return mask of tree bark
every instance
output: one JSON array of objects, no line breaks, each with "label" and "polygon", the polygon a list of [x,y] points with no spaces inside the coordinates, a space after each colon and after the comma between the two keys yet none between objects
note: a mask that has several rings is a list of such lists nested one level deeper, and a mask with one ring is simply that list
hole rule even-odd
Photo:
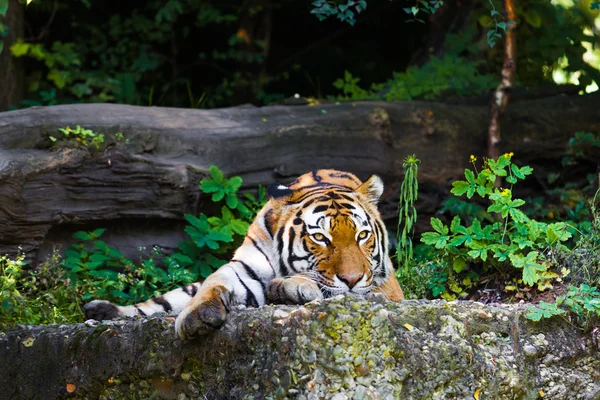
[{"label": "tree bark", "polygon": [[493,399],[536,398],[542,396],[553,399],[597,399],[600,395],[600,385],[597,378],[600,357],[592,338],[559,318],[536,323],[525,318],[526,306],[484,305],[470,302],[418,301],[391,303],[377,299],[367,301],[345,296],[299,307],[277,306],[233,310],[224,326],[209,336],[182,343],[175,334],[172,318],[154,317],[99,323],[92,321],[75,325],[24,327],[0,336],[0,394],[14,400],[38,398],[48,400],[60,398],[117,399],[128,398],[205,399],[290,398],[301,399],[344,398],[421,399],[425,398],[470,399],[478,396]]},{"label": "tree bark", "polygon": [[[402,171],[401,162],[407,154],[416,154],[422,161],[419,171],[420,189],[419,216],[433,212],[448,191],[452,181],[461,178],[470,156],[486,154],[488,111],[486,106],[451,105],[433,102],[358,102],[309,106],[242,107],[212,110],[197,110],[103,104],[87,104],[32,108],[0,114],[0,253],[14,255],[20,246],[29,259],[41,258],[54,247],[64,247],[71,234],[78,230],[115,226],[125,233],[114,241],[132,259],[138,259],[138,247],[174,247],[181,237],[184,213],[196,214],[206,207],[197,183],[207,175],[209,165],[217,165],[227,176],[238,175],[244,179],[244,190],[278,180],[284,183],[305,172],[321,168],[335,168],[355,173],[362,179],[378,173],[387,185],[380,207],[385,217],[394,217]],[[565,152],[568,139],[577,131],[600,132],[597,111],[600,107],[600,93],[583,96],[564,96],[510,103],[502,122],[504,135],[500,151],[516,153],[513,160],[520,165],[558,165]],[[49,135],[57,135],[57,128],[78,124],[106,135],[105,147],[93,152],[72,148],[52,150]],[[116,143],[111,135],[121,131],[129,143]]]},{"label": "tree bark", "polygon": [[24,7],[19,0],[8,0],[9,5],[6,16],[2,19],[2,23],[8,28],[8,35],[3,38],[4,46],[3,50],[0,54],[0,111],[5,111],[11,107],[17,107],[23,98],[24,80],[22,61],[11,56],[10,47],[16,42],[17,38],[22,38],[24,33]]},{"label": "tree bark", "polygon": [[[498,148],[501,141],[500,121],[505,111],[509,101],[516,74],[517,51],[516,44],[517,46],[516,30],[517,26],[515,22],[516,18],[515,6],[512,0],[505,0],[504,5],[507,21],[512,23],[507,29],[504,44],[504,60],[501,72],[501,81],[494,94],[491,106],[491,115],[488,136],[488,157],[496,159],[501,155]],[[496,185],[499,187],[501,183],[501,178],[497,176]]]}]

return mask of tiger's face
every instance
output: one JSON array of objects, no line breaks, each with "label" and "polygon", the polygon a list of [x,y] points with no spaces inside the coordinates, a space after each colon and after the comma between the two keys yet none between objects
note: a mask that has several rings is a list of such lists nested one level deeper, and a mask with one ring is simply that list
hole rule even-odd
[{"label": "tiger's face", "polygon": [[285,195],[275,199],[274,209],[280,211],[285,224],[279,227],[275,240],[279,248],[281,275],[302,274],[317,283],[325,298],[348,292],[363,295],[368,293],[387,278],[390,270],[387,265],[387,242],[386,231],[376,207],[376,202],[383,190],[382,181],[377,177],[373,177],[363,184],[354,175],[344,174],[349,177],[341,180],[333,176],[327,176],[328,170],[318,172],[324,176],[311,177],[303,176],[289,187],[278,186],[279,191],[286,191]]},{"label": "tiger's face", "polygon": [[371,291],[372,287],[374,261],[373,256],[376,241],[372,228],[363,214],[358,208],[352,214],[335,212],[335,202],[331,202],[334,212],[329,213],[321,213],[307,212],[306,232],[302,237],[303,243],[312,255],[310,268],[312,277],[320,286],[326,297],[347,292],[365,294]]}]

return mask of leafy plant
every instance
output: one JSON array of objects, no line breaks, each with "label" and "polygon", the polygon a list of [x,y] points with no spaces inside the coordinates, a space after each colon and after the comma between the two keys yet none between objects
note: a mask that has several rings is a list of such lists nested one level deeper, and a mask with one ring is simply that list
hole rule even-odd
[{"label": "leafy plant", "polygon": [[55,251],[49,259],[35,270],[24,271],[26,264],[22,255],[17,255],[15,259],[11,259],[7,256],[0,256],[0,327],[23,324],[71,323],[81,321],[83,315],[80,307],[81,303],[79,296],[65,274],[57,265],[61,259]]},{"label": "leafy plant", "polygon": [[534,321],[551,318],[558,315],[579,329],[586,331],[590,331],[597,323],[600,319],[600,291],[595,287],[591,287],[583,283],[579,287],[570,286],[565,294],[557,297],[554,303],[541,302],[535,306],[530,306],[526,315],[527,318]]},{"label": "leafy plant", "polygon": [[337,4],[333,1],[323,0],[316,0],[312,2],[313,8],[310,12],[316,16],[321,22],[331,16],[337,17],[340,21],[349,23],[350,25],[354,25],[356,21],[355,15],[364,11],[367,7],[367,1],[363,0],[349,0],[345,3]]},{"label": "leafy plant", "polygon": [[[466,294],[466,289],[472,287],[477,274],[473,268],[479,265],[484,272],[492,270],[508,276],[514,275],[515,271],[522,270],[521,276],[516,280],[530,286],[537,284],[538,289],[542,290],[549,287],[549,281],[559,275],[549,269],[549,262],[544,255],[546,250],[555,247],[561,247],[571,236],[565,223],[545,223],[531,219],[519,209],[526,203],[521,199],[513,199],[512,186],[532,173],[532,169],[527,166],[519,167],[511,161],[513,153],[501,155],[497,160],[487,159],[481,172],[476,170],[475,157],[471,156],[473,170],[465,169],[465,181],[454,181],[451,193],[457,196],[465,195],[469,199],[476,195],[490,202],[487,210],[492,216],[492,221],[485,221],[475,218],[470,225],[463,225],[460,216],[454,216],[449,227],[437,218],[431,218],[431,225],[434,231],[422,234],[421,241],[438,249],[438,261],[446,273],[449,284],[442,290],[438,283],[436,292],[449,299]],[[510,184],[510,188],[497,188],[494,183],[497,177],[503,177],[506,182]]]},{"label": "leafy plant", "polygon": [[85,302],[95,298],[100,298],[118,303],[128,302],[128,303],[141,301],[195,281],[196,276],[175,263],[168,263],[166,270],[157,266],[154,259],[159,255],[158,250],[154,250],[151,257],[141,261],[139,266],[127,258],[119,251],[107,245],[100,237],[106,229],[98,229],[91,232],[77,231],[73,237],[79,241],[65,252],[65,257],[60,265],[68,272],[70,280]]},{"label": "leafy plant", "polygon": [[575,247],[571,250],[560,250],[556,255],[559,264],[569,271],[569,278],[571,284],[563,295],[557,297],[554,303],[541,302],[534,306],[529,307],[527,318],[536,321],[555,316],[559,316],[574,324],[578,328],[587,331],[591,330],[600,320],[600,270],[600,213],[596,207],[599,190],[593,198],[588,202],[593,218],[589,232],[585,235],[581,235]]},{"label": "leafy plant", "polygon": [[504,21],[505,19],[501,12],[496,9],[493,1],[489,0],[491,7],[490,16],[493,23],[493,27],[487,31],[487,39],[488,43],[491,47],[495,47],[496,40],[501,38],[502,34],[506,34],[508,29],[511,25],[515,24],[515,21]]},{"label": "leafy plant", "polygon": [[259,187],[258,198],[248,192],[240,199],[238,192],[242,182],[242,178],[234,176],[228,179],[224,177],[222,172],[215,166],[210,166],[210,177],[202,180],[200,184],[201,191],[211,195],[211,200],[216,203],[221,204],[221,215],[209,217],[203,213],[198,216],[186,214],[185,217],[189,224],[185,230],[191,240],[179,243],[179,250],[165,259],[165,263],[174,263],[186,267],[194,274],[205,278],[229,260],[233,252],[241,243],[249,227],[258,211],[266,201],[266,193],[263,187]]},{"label": "leafy plant", "polygon": [[396,252],[396,256],[398,264],[397,274],[403,277],[408,277],[410,272],[409,270],[413,259],[413,253],[412,236],[417,218],[417,212],[414,205],[418,197],[418,182],[417,177],[419,160],[414,154],[406,157],[402,165],[404,171],[404,177],[401,186],[398,207],[398,214],[397,237],[398,244]]},{"label": "leafy plant", "polygon": [[342,100],[361,100],[374,99],[378,98],[377,94],[366,90],[360,87],[358,84],[360,82],[360,78],[355,77],[348,71],[344,71],[344,79],[340,78],[333,82],[333,86],[338,89],[342,91],[343,95],[338,96],[337,99]]},{"label": "leafy plant", "polygon": [[[48,137],[53,144],[53,148],[62,147],[91,148],[92,147],[98,151],[105,142],[105,135],[95,132],[91,129],[87,129],[79,125],[74,128],[67,126],[64,128],[59,128],[58,132],[62,134],[56,136],[50,135]],[[129,141],[122,132],[118,132],[111,136],[116,143],[128,143]]]},{"label": "leafy plant", "polygon": [[343,95],[337,97],[338,100],[363,100],[381,98],[390,101],[404,101],[416,99],[434,99],[442,95],[457,96],[464,96],[478,94],[495,86],[496,79],[493,75],[479,74],[478,67],[479,63],[453,54],[446,54],[443,58],[431,57],[427,63],[420,67],[410,67],[404,72],[393,72],[393,78],[382,84],[373,84],[370,90],[365,90],[358,85],[359,79],[352,76],[350,72],[346,71],[343,79],[339,79],[334,82],[334,86],[343,91]]}]

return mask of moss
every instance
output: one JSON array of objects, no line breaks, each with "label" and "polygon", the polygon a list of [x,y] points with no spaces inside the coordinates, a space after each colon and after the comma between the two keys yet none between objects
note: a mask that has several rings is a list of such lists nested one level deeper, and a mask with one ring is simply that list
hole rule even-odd
[{"label": "moss", "polygon": [[[483,398],[527,398],[543,390],[549,398],[568,399],[574,393],[588,399],[598,398],[600,387],[594,374],[600,367],[600,357],[593,349],[591,338],[581,335],[565,323],[555,323],[542,327],[521,319],[524,308],[487,306],[474,303],[410,301],[398,304],[341,297],[308,304],[303,307],[273,306],[233,311],[224,327],[207,337],[183,343],[176,336],[171,323],[161,317],[105,323],[97,326],[45,327],[57,341],[53,343],[42,334],[26,331],[0,337],[0,356],[9,359],[7,340],[20,344],[19,337],[35,336],[36,345],[16,353],[21,364],[48,362],[40,352],[53,355],[51,363],[61,363],[59,386],[69,381],[77,385],[76,396],[92,398],[204,398],[260,399],[359,398],[471,398],[479,388]],[[61,353],[50,349],[66,336],[69,350]],[[4,380],[16,380],[27,374],[11,371]],[[537,350],[526,357],[525,346],[533,346]],[[53,388],[40,379],[39,386]]]}]

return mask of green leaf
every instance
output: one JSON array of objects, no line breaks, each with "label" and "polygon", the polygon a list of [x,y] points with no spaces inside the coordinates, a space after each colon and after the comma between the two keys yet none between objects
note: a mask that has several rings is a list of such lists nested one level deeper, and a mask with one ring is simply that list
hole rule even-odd
[{"label": "green leaf", "polygon": [[184,254],[177,252],[171,255],[172,258],[177,261],[184,264],[188,265],[193,263],[193,261],[191,258]]},{"label": "green leaf", "polygon": [[558,241],[562,242],[568,240],[572,236],[570,232],[567,231],[567,225],[563,223],[554,223],[547,226],[546,232],[546,243],[550,244],[554,243]]},{"label": "green leaf", "polygon": [[223,174],[220,169],[216,166],[212,165],[209,170],[212,178],[215,182],[222,185],[224,182],[224,178]]},{"label": "green leaf", "polygon": [[463,271],[466,267],[466,261],[462,258],[455,258],[453,261],[453,270],[457,273],[459,273]]},{"label": "green leaf", "polygon": [[232,219],[228,224],[228,225],[231,229],[231,230],[239,235],[246,235],[247,231],[248,231],[249,225],[247,222],[237,219]]},{"label": "green leaf", "polygon": [[184,217],[190,224],[200,232],[202,233],[206,233],[209,231],[210,227],[206,215],[202,214],[198,217],[194,216],[190,214],[185,214]]},{"label": "green leaf", "polygon": [[449,245],[455,247],[459,246],[465,242],[468,238],[468,236],[461,235],[453,237],[449,242]]},{"label": "green leaf", "polygon": [[8,9],[8,0],[0,0],[0,16],[5,17]]},{"label": "green leaf", "polygon": [[94,238],[97,238],[101,236],[106,230],[105,228],[99,228],[101,229],[97,229],[91,232],[90,231],[90,235]]},{"label": "green leaf", "polygon": [[467,180],[470,184],[475,184],[476,182],[476,180],[473,172],[469,169],[465,169],[465,176]]},{"label": "green leaf", "polygon": [[104,261],[93,261],[86,263],[87,268],[92,270],[97,268],[103,265],[104,265]]},{"label": "green leaf", "polygon": [[521,206],[525,204],[525,201],[521,199],[515,199],[510,203],[509,207],[514,208],[520,207]]},{"label": "green leaf", "polygon": [[92,276],[102,278],[110,278],[116,280],[118,279],[118,272],[110,270],[103,269],[101,270],[95,270],[89,271],[89,275]]},{"label": "green leaf", "polygon": [[449,233],[448,227],[444,225],[440,219],[432,217],[430,221],[432,228],[436,231],[440,233],[445,235]]},{"label": "green leaf", "polygon": [[453,233],[457,233],[458,231],[461,227],[461,223],[460,218],[459,216],[455,216],[452,221],[451,223],[450,230]]},{"label": "green leaf", "polygon": [[82,231],[77,231],[72,237],[76,239],[84,241],[93,240],[94,238],[92,235],[86,232]]},{"label": "green leaf", "polygon": [[31,46],[31,45],[25,42],[24,42],[20,39],[18,39],[16,43],[13,44],[10,48],[10,50],[13,56],[17,58],[20,57],[27,55],[28,52]]},{"label": "green leaf", "polygon": [[488,160],[488,164],[491,171],[494,175],[501,176],[507,176],[507,172],[505,169],[510,163],[510,158],[506,156],[503,155],[499,157],[497,161],[495,161],[491,159]]},{"label": "green leaf", "polygon": [[239,201],[237,197],[235,196],[236,195],[228,194],[226,198],[226,205],[231,209],[233,209],[237,208],[238,202]]},{"label": "green leaf", "polygon": [[228,192],[232,194],[236,193],[238,191],[242,184],[242,178],[238,176],[234,176],[228,180],[228,188],[229,188]]},{"label": "green leaf", "polygon": [[529,312],[526,314],[526,318],[535,321],[539,321],[543,318],[550,318],[556,315],[563,315],[567,312],[563,309],[559,309],[557,305],[552,303],[547,303],[542,301],[536,306],[530,306],[528,309]]},{"label": "green leaf", "polygon": [[205,179],[201,181],[200,185],[200,189],[205,193],[211,193],[218,192],[222,190],[221,186],[217,185],[214,181],[206,179]]},{"label": "green leaf", "polygon": [[523,268],[523,279],[524,283],[530,286],[534,284],[539,280],[539,276],[538,272],[546,271],[546,267],[536,262],[539,254],[537,251],[530,251],[526,257],[521,254],[511,254],[509,257],[511,261],[516,268]]},{"label": "green leaf", "polygon": [[539,28],[541,26],[542,22],[542,18],[538,12],[534,9],[530,9],[526,11],[525,15],[525,19],[528,24],[535,28]]},{"label": "green leaf", "polygon": [[453,188],[451,189],[451,193],[457,196],[460,196],[466,193],[467,193],[472,185],[465,181],[456,181],[452,183]]},{"label": "green leaf", "polygon": [[440,235],[439,233],[433,232],[426,232],[422,234],[421,239],[422,242],[430,245],[434,245],[437,249],[441,249],[445,247],[447,243],[448,240],[448,236],[444,235]]}]

